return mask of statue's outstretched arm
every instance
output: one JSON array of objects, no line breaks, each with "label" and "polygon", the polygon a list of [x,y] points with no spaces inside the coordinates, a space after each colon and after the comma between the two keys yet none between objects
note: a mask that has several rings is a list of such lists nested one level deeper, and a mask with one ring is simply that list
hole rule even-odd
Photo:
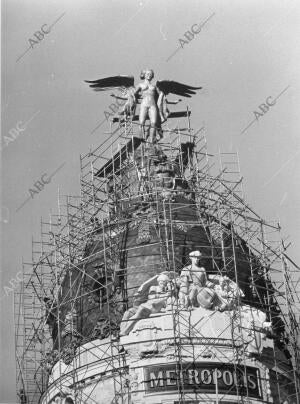
[{"label": "statue's outstretched arm", "polygon": [[111,95],[110,93],[110,96],[116,99],[122,100],[126,100],[129,98],[127,97],[121,97],[116,95],[112,93]]},{"label": "statue's outstretched arm", "polygon": [[157,285],[157,277],[160,275],[156,275],[154,276],[143,283],[138,290],[139,293],[143,293],[147,291],[148,291],[151,286]]},{"label": "statue's outstretched arm", "polygon": [[175,105],[182,101],[182,99],[179,99],[175,101],[169,101],[166,97],[166,103],[172,105],[170,104]]}]

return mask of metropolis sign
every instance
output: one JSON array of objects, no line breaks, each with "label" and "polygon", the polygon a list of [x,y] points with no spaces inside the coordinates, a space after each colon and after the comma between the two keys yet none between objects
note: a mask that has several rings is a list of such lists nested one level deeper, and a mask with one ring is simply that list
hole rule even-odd
[{"label": "metropolis sign", "polygon": [[[241,395],[256,398],[262,398],[261,391],[261,384],[260,373],[258,369],[253,367],[240,365],[215,363],[203,363],[198,363],[184,364],[180,370],[176,369],[176,365],[163,365],[144,368],[145,385],[146,393],[160,392],[164,391],[177,390],[180,385],[187,391],[191,391],[216,394]],[[180,381],[179,373],[182,376]]]}]

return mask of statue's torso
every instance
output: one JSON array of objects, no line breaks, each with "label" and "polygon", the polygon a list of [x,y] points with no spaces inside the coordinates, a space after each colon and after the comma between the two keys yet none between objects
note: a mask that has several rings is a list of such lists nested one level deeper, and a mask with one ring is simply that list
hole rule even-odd
[{"label": "statue's torso", "polygon": [[156,90],[156,86],[150,83],[141,83],[140,86],[142,93],[142,105],[147,107],[156,106],[155,97]]}]

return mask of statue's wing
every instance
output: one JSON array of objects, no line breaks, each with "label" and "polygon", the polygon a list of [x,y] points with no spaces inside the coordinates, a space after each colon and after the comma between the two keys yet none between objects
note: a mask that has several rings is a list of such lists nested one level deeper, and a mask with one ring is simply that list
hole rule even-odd
[{"label": "statue's wing", "polygon": [[88,83],[91,88],[96,91],[103,91],[110,90],[113,88],[128,88],[134,86],[134,77],[132,76],[118,75],[120,76],[116,76],[108,77],[92,81],[87,81],[87,80],[84,82]]},{"label": "statue's wing", "polygon": [[166,95],[170,93],[180,96],[186,97],[190,98],[192,95],[197,94],[195,90],[199,90],[203,87],[195,87],[184,84],[174,81],[167,80],[163,80],[161,81],[157,81],[156,85],[157,85],[158,89],[160,90]]}]

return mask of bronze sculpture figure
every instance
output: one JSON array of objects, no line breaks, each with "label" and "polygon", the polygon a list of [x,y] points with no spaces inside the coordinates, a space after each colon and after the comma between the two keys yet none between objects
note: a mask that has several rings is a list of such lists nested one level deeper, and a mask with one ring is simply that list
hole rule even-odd
[{"label": "bronze sculpture figure", "polygon": [[[194,87],[177,82],[168,80],[158,81],[154,84],[151,82],[155,75],[152,69],[146,69],[141,72],[140,77],[143,81],[139,83],[135,88],[134,83],[134,76],[114,76],[92,81],[86,81],[94,91],[104,91],[114,89],[122,91],[124,97],[119,97],[113,94],[111,95],[117,99],[128,99],[122,111],[125,119],[132,119],[137,105],[140,101],[139,122],[141,131],[141,135],[144,139],[149,137],[152,143],[156,143],[156,131],[161,132],[161,124],[167,120],[169,112],[166,104],[175,104],[182,100],[170,102],[165,98],[169,93],[188,98],[197,93],[195,92],[203,87]],[[145,133],[145,124],[147,117],[150,121],[150,130]]]}]

